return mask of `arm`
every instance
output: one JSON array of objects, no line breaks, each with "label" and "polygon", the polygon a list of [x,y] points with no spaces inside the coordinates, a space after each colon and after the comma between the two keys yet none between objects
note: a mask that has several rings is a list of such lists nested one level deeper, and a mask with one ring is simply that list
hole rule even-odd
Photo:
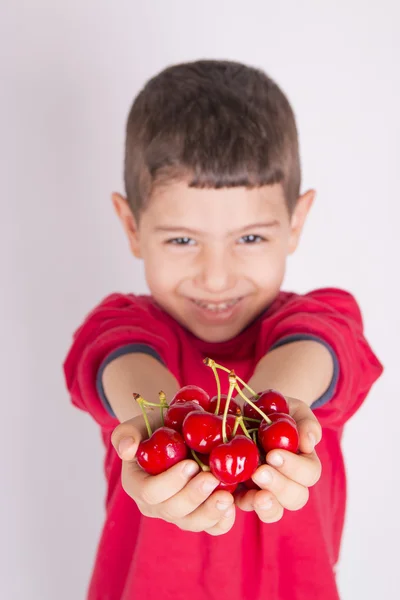
[{"label": "arm", "polygon": [[[249,383],[250,387],[258,391],[268,388],[275,388],[288,397],[299,398],[309,405],[321,396],[328,387],[333,375],[333,361],[330,353],[322,344],[312,341],[298,341],[274,349],[260,360]],[[138,392],[145,398],[156,402],[161,389],[170,399],[180,387],[174,376],[161,363],[151,356],[139,353],[125,354],[109,363],[103,373],[103,388],[113,410],[119,421],[123,422],[140,414],[139,406],[132,399],[132,392]]]},{"label": "arm", "polygon": [[140,353],[130,353],[122,356],[110,362],[104,370],[102,381],[105,394],[115,414],[120,422],[126,421],[141,414],[138,404],[133,399],[131,395],[135,392],[139,393],[146,399],[153,402],[158,402],[158,394],[162,389],[170,399],[178,390],[179,386],[174,376],[157,360],[151,356]]},{"label": "arm", "polygon": [[300,399],[309,406],[324,394],[332,380],[334,367],[332,355],[324,345],[315,341],[306,340],[289,343],[279,347],[266,354],[259,362],[249,383],[250,387],[257,392],[269,388],[275,389],[287,397]]}]

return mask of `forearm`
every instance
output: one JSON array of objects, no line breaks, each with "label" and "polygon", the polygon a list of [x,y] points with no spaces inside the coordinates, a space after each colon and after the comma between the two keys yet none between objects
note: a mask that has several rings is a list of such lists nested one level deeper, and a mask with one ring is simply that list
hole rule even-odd
[{"label": "forearm", "polygon": [[115,414],[120,422],[133,418],[141,413],[139,405],[133,400],[133,393],[140,393],[147,401],[158,402],[158,393],[164,390],[169,400],[179,388],[178,383],[171,373],[156,359],[146,354],[134,353],[124,355],[114,360],[107,365],[103,373],[102,382],[105,394]]},{"label": "forearm", "polygon": [[332,357],[328,349],[322,344],[309,340],[303,340],[286,344],[271,351],[260,360],[249,383],[250,387],[257,392],[270,388],[275,389],[287,397],[300,399],[310,406],[315,401],[322,396],[329,386],[333,377],[334,365]]}]

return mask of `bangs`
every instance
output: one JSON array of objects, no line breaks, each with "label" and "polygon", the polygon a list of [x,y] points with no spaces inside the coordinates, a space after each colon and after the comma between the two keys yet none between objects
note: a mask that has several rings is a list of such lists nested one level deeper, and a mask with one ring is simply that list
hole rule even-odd
[{"label": "bangs", "polygon": [[275,82],[259,70],[236,63],[220,61],[200,61],[170,67],[149,81],[135,101],[128,117],[125,158],[125,182],[128,199],[136,215],[146,205],[155,187],[180,179],[195,188],[221,188],[244,187],[251,188],[282,183],[289,210],[295,204],[300,186],[300,167],[296,124],[289,102]]},{"label": "bangs", "polygon": [[[201,188],[259,187],[284,182],[286,161],[283,139],[279,139],[279,133],[272,127],[263,127],[260,122],[256,125],[248,114],[237,121],[237,113],[230,114],[226,107],[220,107],[215,116],[206,118],[210,110],[199,113],[193,107],[187,109],[175,125],[175,131],[163,130],[153,139],[148,141],[147,148],[144,157],[144,164],[154,184],[161,180],[165,182],[169,179],[185,179],[190,187]],[[231,123],[238,123],[232,128]]]}]

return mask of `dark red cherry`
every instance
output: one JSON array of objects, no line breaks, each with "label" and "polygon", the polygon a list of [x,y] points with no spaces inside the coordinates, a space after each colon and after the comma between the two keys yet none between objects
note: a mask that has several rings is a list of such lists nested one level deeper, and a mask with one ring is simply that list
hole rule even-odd
[{"label": "dark red cherry", "polygon": [[174,429],[179,432],[182,432],[182,425],[185,418],[189,413],[194,411],[205,412],[203,408],[197,403],[193,401],[188,401],[186,402],[177,402],[169,407],[164,417],[164,422],[165,426]]},{"label": "dark red cherry", "polygon": [[[241,409],[239,403],[235,399],[231,399],[229,405],[228,414],[237,415],[241,415]],[[220,404],[218,414],[223,415],[226,404],[227,396],[228,395],[222,394],[220,400]],[[210,401],[210,403],[208,411],[214,413],[216,409],[218,397],[214,396]]]},{"label": "dark red cherry", "polygon": [[247,479],[249,480],[244,481],[244,486],[249,490],[253,489],[258,490],[262,489],[251,479]]},{"label": "dark red cherry", "polygon": [[269,419],[273,422],[279,421],[282,420],[286,420],[289,422],[293,425],[297,427],[295,419],[288,414],[284,413],[282,413],[274,412],[267,415]]},{"label": "dark red cherry", "polygon": [[181,388],[175,395],[170,403],[170,406],[178,402],[194,401],[195,402],[204,408],[204,410],[209,410],[210,397],[203,389],[195,385],[188,385]]},{"label": "dark red cherry", "polygon": [[139,444],[136,456],[138,464],[148,473],[152,475],[156,475],[167,470],[169,468],[188,457],[188,449],[181,434],[174,430],[166,427],[161,427],[154,432],[148,439],[144,440]]},{"label": "dark red cherry", "polygon": [[[227,423],[232,427],[232,433],[235,425],[235,423],[236,418],[234,415],[230,414],[228,414],[227,417]],[[240,423],[239,424],[235,435],[245,435],[245,433]]]},{"label": "dark red cherry", "polygon": [[[266,414],[277,412],[289,414],[289,407],[285,397],[277,391],[272,389],[271,389],[258,393],[256,398],[249,398],[255,404]],[[252,406],[247,403],[245,403],[243,411],[246,417],[253,418],[261,420],[261,416]]]}]

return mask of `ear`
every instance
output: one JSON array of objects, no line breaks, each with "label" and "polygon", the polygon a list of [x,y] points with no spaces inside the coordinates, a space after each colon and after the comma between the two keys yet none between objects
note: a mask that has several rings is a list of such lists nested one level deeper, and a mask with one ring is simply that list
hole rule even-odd
[{"label": "ear", "polygon": [[309,190],[298,198],[294,211],[291,218],[289,245],[289,254],[292,254],[297,248],[302,230],[310,209],[315,199],[316,191],[314,190]]},{"label": "ear", "polygon": [[112,193],[112,202],[116,213],[122,224],[124,230],[127,236],[132,253],[137,258],[141,258],[139,238],[139,231],[138,224],[129,205],[127,198],[117,193]]}]

